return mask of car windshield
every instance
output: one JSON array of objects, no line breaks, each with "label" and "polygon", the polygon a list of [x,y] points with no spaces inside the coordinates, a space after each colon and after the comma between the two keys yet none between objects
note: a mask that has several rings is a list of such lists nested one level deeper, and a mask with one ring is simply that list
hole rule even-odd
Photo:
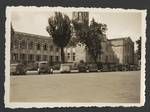
[{"label": "car windshield", "polygon": [[41,63],[41,65],[47,65],[47,63]]},{"label": "car windshield", "polygon": [[41,63],[40,62],[39,67],[47,67],[49,65],[46,63]]}]

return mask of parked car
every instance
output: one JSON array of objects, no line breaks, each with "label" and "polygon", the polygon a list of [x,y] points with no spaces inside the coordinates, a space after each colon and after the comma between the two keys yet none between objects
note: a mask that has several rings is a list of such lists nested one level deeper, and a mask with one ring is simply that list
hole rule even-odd
[{"label": "parked car", "polygon": [[54,70],[59,70],[60,68],[60,64],[58,63],[59,64],[54,64],[53,67]]},{"label": "parked car", "polygon": [[63,73],[70,73],[71,71],[71,66],[68,64],[61,64],[60,68],[60,72]]},{"label": "parked car", "polygon": [[88,68],[89,72],[98,72],[98,68],[96,64],[89,64]]},{"label": "parked car", "polygon": [[99,70],[102,72],[108,72],[109,70],[107,65],[103,65],[101,69]]},{"label": "parked car", "polygon": [[38,70],[37,68],[38,74],[43,73],[50,73],[50,69],[49,65],[47,61],[39,61],[41,62],[37,62],[37,66]]},{"label": "parked car", "polygon": [[13,75],[25,75],[27,71],[27,70],[24,64],[16,63],[18,64],[11,64],[10,67],[10,74]]},{"label": "parked car", "polygon": [[87,72],[88,67],[86,65],[84,62],[84,61],[81,60],[79,64],[78,65],[78,71],[81,72]]}]

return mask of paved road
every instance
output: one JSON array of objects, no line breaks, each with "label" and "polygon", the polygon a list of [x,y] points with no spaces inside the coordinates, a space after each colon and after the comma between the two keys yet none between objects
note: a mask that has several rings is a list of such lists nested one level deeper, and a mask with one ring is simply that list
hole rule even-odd
[{"label": "paved road", "polygon": [[112,102],[117,103],[139,103],[140,99],[140,71],[134,71],[130,72],[117,72],[85,73],[81,73],[63,74],[59,74],[51,75],[47,74],[41,75],[36,75],[16,76],[11,76],[10,83],[10,101],[15,102],[93,102],[110,103]]}]

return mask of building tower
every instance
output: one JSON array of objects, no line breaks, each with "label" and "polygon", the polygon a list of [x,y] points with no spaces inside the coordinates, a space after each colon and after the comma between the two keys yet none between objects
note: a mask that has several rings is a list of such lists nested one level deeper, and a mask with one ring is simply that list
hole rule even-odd
[{"label": "building tower", "polygon": [[73,12],[72,15],[72,20],[74,20],[78,22],[79,23],[83,23],[81,24],[88,25],[89,23],[89,12]]}]

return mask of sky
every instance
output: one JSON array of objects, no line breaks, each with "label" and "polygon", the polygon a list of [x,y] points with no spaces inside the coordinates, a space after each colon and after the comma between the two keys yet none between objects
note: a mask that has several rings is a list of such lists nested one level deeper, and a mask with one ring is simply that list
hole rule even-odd
[{"label": "sky", "polygon": [[[96,22],[106,24],[108,28],[107,33],[107,37],[108,39],[126,37],[130,37],[133,41],[134,43],[141,35],[142,37],[142,16],[141,12],[131,11],[120,11],[122,12],[115,10],[117,11],[109,11],[93,10],[89,10],[89,20],[91,21],[92,18],[94,18]],[[14,30],[16,31],[34,34],[46,36],[50,36],[49,35],[46,30],[46,26],[48,26],[48,19],[49,17],[54,16],[54,10],[49,10],[51,9],[45,10],[39,10],[41,9],[35,10],[22,10],[16,9],[18,10],[13,10],[11,13],[11,20]],[[72,16],[72,10],[68,10],[64,9],[66,10],[61,10],[62,12],[70,17],[71,20]]]}]

